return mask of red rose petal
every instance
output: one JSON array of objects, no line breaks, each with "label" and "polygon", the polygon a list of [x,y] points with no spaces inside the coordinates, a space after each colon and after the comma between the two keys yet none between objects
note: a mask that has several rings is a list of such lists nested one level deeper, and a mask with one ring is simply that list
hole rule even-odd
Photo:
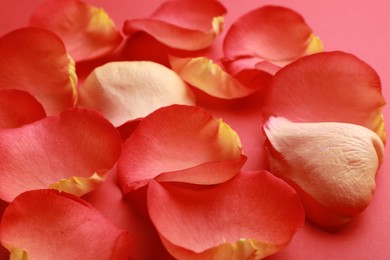
[{"label": "red rose petal", "polygon": [[385,139],[384,126],[381,110],[385,103],[384,97],[381,93],[381,82],[376,72],[368,65],[353,55],[341,52],[327,52],[304,57],[280,70],[275,76],[263,108],[265,120],[270,116],[285,117],[292,121],[303,122],[342,122],[362,125],[376,132],[383,140]]},{"label": "red rose petal", "polygon": [[60,112],[66,108],[74,107],[77,96],[76,90],[77,78],[75,71],[73,60],[69,57],[61,40],[54,34],[46,30],[37,28],[23,28],[11,32],[0,38],[0,89],[10,89],[12,88],[26,91],[32,94],[43,106],[47,114],[55,114]]},{"label": "red rose petal", "polygon": [[308,218],[324,226],[338,226],[350,220],[353,216],[366,208],[370,202],[375,188],[375,177],[380,164],[383,160],[384,147],[380,138],[373,131],[361,126],[342,123],[294,123],[282,118],[272,118],[263,126],[268,139],[266,146],[269,156],[271,169],[274,174],[292,184],[298,191],[305,206]]},{"label": "red rose petal", "polygon": [[77,61],[100,57],[114,51],[122,41],[122,37],[115,25],[106,12],[102,9],[77,0],[48,0],[39,6],[32,15],[30,19],[30,26],[45,28],[57,34],[63,41],[72,57]]},{"label": "red rose petal", "polygon": [[10,201],[19,194],[27,190],[39,189],[51,187],[77,195],[81,195],[91,191],[101,184],[107,171],[117,162],[121,149],[121,140],[118,132],[114,127],[96,112],[78,109],[64,111],[58,116],[52,116],[19,128],[0,130],[0,166],[2,170],[0,174],[0,198],[5,200]]},{"label": "red rose petal", "polygon": [[23,125],[31,123],[46,117],[46,114],[42,106],[33,96],[28,93],[24,91],[12,89],[8,89],[4,90],[0,90],[0,128],[12,128],[19,127]]},{"label": "red rose petal", "polygon": [[76,197],[66,193],[61,193],[54,190],[35,190],[26,192],[17,197],[7,208],[4,213],[1,225],[1,242],[11,253],[11,259],[109,259],[128,259],[129,249],[129,236],[127,232],[119,229],[103,217],[99,212],[86,202]]},{"label": "red rose petal", "polygon": [[259,259],[274,253],[287,245],[296,231],[303,225],[304,221],[303,209],[296,193],[289,185],[265,171],[240,173],[229,181],[208,189],[198,190],[183,189],[170,184],[160,184],[154,181],[150,183],[148,194],[148,207],[151,218],[169,252],[178,259]]},{"label": "red rose petal", "polygon": [[193,94],[190,89],[180,77],[171,70],[159,64],[146,61],[134,62],[111,62],[95,69],[88,77],[80,88],[78,105],[86,108],[90,108],[100,112],[116,126],[121,125],[127,121],[146,116],[146,115],[161,107],[175,104],[194,105],[195,102]]},{"label": "red rose petal", "polygon": [[265,6],[254,10],[244,15],[235,22],[229,29],[224,40],[223,48],[225,56],[230,59],[240,57],[253,56],[282,66],[302,56],[322,51],[322,45],[320,40],[314,34],[301,15],[290,9],[278,6]]},{"label": "red rose petal", "polygon": [[145,117],[124,144],[122,153],[118,163],[118,174],[124,193],[145,186],[151,179],[155,178],[159,181],[174,181],[199,184],[216,184],[227,180],[233,177],[246,161],[246,157],[242,155],[241,146],[238,136],[229,126],[220,120],[213,118],[211,114],[200,108],[188,106],[175,105],[162,108]]},{"label": "red rose petal", "polygon": [[216,35],[220,33],[223,20],[223,16],[227,11],[218,1],[212,0],[174,0],[163,3],[150,18],[130,20],[126,21],[123,29],[125,34],[130,35],[137,31],[143,31],[151,35],[159,41],[172,48],[187,50],[198,50],[208,47],[213,41]]}]

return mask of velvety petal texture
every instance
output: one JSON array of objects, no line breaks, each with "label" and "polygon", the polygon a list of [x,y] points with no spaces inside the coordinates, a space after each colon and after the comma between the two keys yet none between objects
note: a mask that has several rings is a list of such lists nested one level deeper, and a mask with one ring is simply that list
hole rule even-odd
[{"label": "velvety petal texture", "polygon": [[296,193],[289,185],[265,171],[257,172],[244,172],[237,175],[229,181],[207,189],[198,190],[186,189],[177,187],[172,184],[162,184],[154,181],[150,183],[148,194],[148,207],[151,219],[157,229],[164,244],[172,255],[178,259],[259,259],[272,254],[286,246],[294,234],[304,224],[304,214],[302,206]]},{"label": "velvety petal texture", "polygon": [[361,125],[373,130],[385,141],[385,131],[382,113],[382,109],[386,102],[381,92],[381,81],[374,69],[364,62],[353,55],[337,51],[316,54],[304,57],[280,70],[275,76],[263,108],[265,120],[270,116],[285,117],[293,121],[306,122],[343,122]]},{"label": "velvety petal texture", "polygon": [[43,107],[32,95],[27,92],[19,90],[13,89],[5,89],[0,91],[0,128],[12,128],[19,127],[23,125],[31,123],[46,117],[46,114]]},{"label": "velvety petal texture", "polygon": [[103,9],[99,8],[77,0],[47,0],[37,8],[30,18],[30,26],[45,28],[57,34],[63,41],[67,49],[73,58],[77,61],[95,58],[105,55],[116,49],[122,40],[121,34],[117,29],[114,23]]},{"label": "velvety petal texture", "polygon": [[384,147],[380,138],[372,131],[362,126],[343,123],[294,123],[283,118],[272,118],[265,124],[264,129],[268,139],[266,143],[271,169],[274,174],[284,179],[297,189],[305,206],[307,217],[321,225],[331,227],[341,225],[349,221],[353,216],[366,208],[370,202],[375,189],[375,177],[384,156]]},{"label": "velvety petal texture", "polygon": [[189,87],[175,72],[157,63],[146,61],[125,61],[123,62],[111,62],[95,69],[87,78],[79,90],[79,98],[78,105],[82,107],[90,108],[100,112],[116,126],[118,126],[126,122],[140,117],[144,117],[160,107],[176,104],[191,105],[195,105],[195,99],[193,94]]},{"label": "velvety petal texture", "polygon": [[222,29],[223,17],[227,10],[216,0],[173,0],[164,2],[149,18],[141,19],[135,19],[126,21],[123,29],[125,34],[130,35],[138,31],[142,31],[149,34],[159,41],[172,48],[186,50],[197,50],[205,48],[209,46]]},{"label": "velvety petal texture", "polygon": [[75,106],[77,95],[76,90],[77,78],[73,61],[69,56],[62,41],[54,34],[44,29],[34,28],[23,28],[11,32],[0,38],[0,89],[17,89],[26,91],[32,94],[43,106],[47,114],[56,114],[65,109]]},{"label": "velvety petal texture", "polygon": [[322,51],[322,44],[318,37],[313,34],[311,29],[306,23],[301,15],[290,9],[279,6],[263,6],[248,13],[239,18],[229,29],[224,40],[223,49],[225,56],[230,59],[242,57],[256,57],[260,60],[266,60],[281,66],[283,66],[305,55]]},{"label": "velvety petal texture", "polygon": [[39,259],[43,260],[58,259],[68,260],[81,259],[113,259],[124,260],[128,259],[130,243],[129,234],[124,230],[119,229],[102,216],[100,212],[84,201],[72,195],[52,190],[36,190],[23,193],[10,203],[4,213],[0,232],[1,242],[11,253],[10,259]]},{"label": "velvety petal texture", "polygon": [[222,66],[205,57],[185,58],[170,56],[170,64],[173,70],[176,71],[181,78],[193,86],[212,96],[224,99],[233,99],[247,96],[255,92],[264,87],[264,85],[268,85],[272,77],[268,73],[252,68],[245,73],[245,76],[240,75],[236,78],[225,71]]},{"label": "velvety petal texture", "polygon": [[122,153],[118,163],[118,174],[124,193],[147,185],[152,178],[162,182],[179,182],[199,184],[214,184],[226,181],[235,176],[246,160],[242,153],[241,145],[238,135],[223,121],[215,118],[206,111],[198,107],[178,105],[174,105],[157,110],[143,119],[124,144]]},{"label": "velvety petal texture", "polygon": [[49,117],[19,128],[0,130],[0,166],[2,170],[0,174],[0,198],[9,202],[19,194],[27,190],[53,188],[78,195],[87,193],[99,186],[104,180],[106,172],[116,163],[121,151],[121,138],[115,127],[96,112],[79,109],[65,110],[58,116]]}]

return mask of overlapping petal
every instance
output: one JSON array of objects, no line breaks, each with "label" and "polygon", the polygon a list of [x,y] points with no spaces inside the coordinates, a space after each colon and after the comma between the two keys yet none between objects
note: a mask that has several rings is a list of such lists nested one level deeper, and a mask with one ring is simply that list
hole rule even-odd
[{"label": "overlapping petal", "polygon": [[0,166],[2,170],[0,174],[0,198],[9,202],[19,194],[27,190],[53,188],[78,195],[86,194],[101,184],[107,171],[116,163],[121,151],[121,139],[116,129],[106,120],[96,112],[79,109],[66,110],[58,116],[49,117],[19,128],[0,130]]},{"label": "overlapping petal", "polygon": [[173,71],[157,63],[145,61],[134,62],[111,62],[95,69],[87,78],[79,90],[79,100],[78,105],[84,107],[93,109],[100,112],[116,126],[118,126],[130,120],[145,116],[157,109],[164,106],[175,104],[194,105],[195,101],[192,91],[180,77]]},{"label": "overlapping petal", "polygon": [[0,89],[10,89],[12,88],[26,91],[32,94],[43,106],[49,115],[58,113],[66,108],[74,107],[77,97],[76,88],[77,78],[73,61],[69,56],[61,40],[54,34],[44,29],[34,28],[23,28],[11,32],[0,38]]},{"label": "overlapping petal", "polygon": [[179,182],[199,184],[216,184],[232,178],[239,170],[247,159],[242,153],[241,145],[238,135],[224,122],[215,118],[203,109],[197,107],[178,105],[174,105],[157,110],[143,119],[123,145],[123,151],[118,162],[118,173],[123,191],[128,192],[146,185],[152,178],[162,182]]},{"label": "overlapping petal", "polygon": [[373,130],[385,141],[384,123],[381,111],[386,102],[381,92],[381,84],[380,79],[374,69],[353,55],[342,52],[325,52],[304,57],[280,70],[275,76],[263,108],[265,119],[272,115],[285,117],[293,121],[306,122],[343,122],[361,125]]},{"label": "overlapping petal", "polygon": [[358,125],[342,123],[294,123],[283,118],[271,118],[265,125],[264,130],[268,139],[266,146],[269,156],[271,169],[274,174],[284,179],[297,189],[305,206],[307,217],[324,226],[337,226],[348,222],[353,216],[366,208],[370,202],[375,188],[375,177],[384,155],[384,149],[382,141],[373,131]]},{"label": "overlapping petal", "polygon": [[54,190],[35,190],[23,193],[12,201],[4,213],[2,221],[0,237],[1,237],[1,242],[11,253],[10,259],[94,259],[128,259],[130,243],[130,238],[128,233],[124,230],[119,229],[106,219],[95,209],[89,204],[79,198],[66,193],[62,193]]},{"label": "overlapping petal", "polygon": [[239,18],[229,29],[224,40],[223,49],[226,58],[233,59],[251,57],[259,58],[259,62],[263,60],[269,61],[279,66],[283,66],[297,59],[302,56],[322,51],[322,44],[318,37],[313,34],[311,29],[306,23],[301,15],[291,9],[279,6],[263,6],[248,13]]},{"label": "overlapping petal", "polygon": [[179,188],[171,184],[162,184],[154,181],[150,183],[148,194],[148,207],[152,221],[156,227],[164,244],[170,253],[178,259],[260,259],[268,255],[272,254],[286,246],[294,234],[304,224],[304,214],[302,206],[295,191],[287,184],[266,171],[257,172],[242,172],[229,181],[208,189],[198,190]]},{"label": "overlapping petal", "polygon": [[42,106],[32,95],[27,92],[19,90],[13,89],[5,89],[0,91],[0,128],[12,128],[19,127],[23,125],[31,123],[46,117],[46,114]]},{"label": "overlapping petal", "polygon": [[239,74],[235,77],[226,72],[220,65],[205,57],[185,58],[170,56],[170,64],[173,70],[176,71],[181,78],[193,86],[198,88],[208,94],[212,96],[224,99],[233,99],[247,96],[261,89],[265,86],[270,84],[272,76],[268,73],[258,70],[254,67],[245,71],[239,71],[244,74]]},{"label": "overlapping petal", "polygon": [[30,18],[30,26],[44,28],[57,34],[63,41],[67,49],[73,58],[78,61],[100,57],[114,51],[122,41],[121,33],[117,29],[114,23],[103,9],[99,8],[77,0],[47,0],[37,8]]},{"label": "overlapping petal", "polygon": [[173,0],[164,2],[149,18],[141,19],[135,19],[126,21],[123,29],[125,34],[130,35],[138,31],[143,31],[151,35],[159,41],[172,48],[186,50],[198,50],[208,47],[213,41],[216,36],[222,30],[223,16],[227,11],[222,4],[214,0]]}]

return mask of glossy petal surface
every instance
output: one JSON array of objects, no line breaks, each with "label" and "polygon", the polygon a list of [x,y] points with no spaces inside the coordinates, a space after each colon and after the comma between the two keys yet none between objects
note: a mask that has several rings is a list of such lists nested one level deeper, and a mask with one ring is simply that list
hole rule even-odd
[{"label": "glossy petal surface", "polygon": [[17,89],[26,91],[33,95],[43,106],[48,115],[56,114],[67,108],[74,107],[77,96],[76,90],[77,78],[73,61],[69,56],[62,41],[54,34],[46,30],[37,28],[23,28],[11,32],[0,38],[0,89]]},{"label": "glossy petal surface", "polygon": [[12,89],[6,89],[4,90],[0,90],[0,128],[12,128],[19,127],[23,125],[28,124],[46,117],[46,114],[41,104],[30,94],[24,91]]},{"label": "glossy petal surface", "polygon": [[[193,86],[198,88],[208,94],[212,96],[224,99],[232,99],[244,97],[249,95],[269,84],[271,77],[268,73],[263,72],[254,68],[243,77],[240,74],[237,78],[224,71],[222,67],[206,57],[184,58],[170,56],[170,63],[173,70],[176,71],[181,78]],[[246,79],[241,81],[238,79]]]},{"label": "glossy petal surface", "polygon": [[353,216],[366,208],[370,202],[375,189],[375,177],[384,155],[383,143],[375,133],[364,127],[352,124],[338,123],[294,123],[282,118],[276,118],[272,117],[264,127],[268,139],[266,146],[269,156],[271,169],[274,174],[284,179],[296,187],[306,207],[307,216],[314,221],[324,226],[337,226],[345,223]]},{"label": "glossy petal surface", "polygon": [[159,181],[166,182],[181,182],[199,184],[215,184],[231,179],[239,170],[247,159],[242,154],[240,140],[236,133],[225,123],[215,118],[203,109],[197,107],[174,105],[157,110],[143,119],[123,145],[123,151],[118,162],[118,173],[122,188],[126,192],[142,187],[154,178]]},{"label": "glossy petal surface", "polygon": [[118,126],[126,122],[140,117],[144,117],[160,107],[176,104],[191,105],[195,103],[194,97],[190,89],[182,79],[173,71],[157,63],[145,61],[138,62],[111,62],[97,68],[90,74],[81,87],[79,91],[79,100],[78,105],[84,107],[93,109],[100,112],[116,126]]},{"label": "glossy petal surface", "polygon": [[225,8],[218,2],[214,0],[174,0],[172,1],[167,1],[160,6],[149,18],[129,20],[125,22],[124,29],[125,34],[130,35],[137,31],[144,31],[171,48],[187,50],[198,50],[208,47],[213,41],[216,36],[222,29],[223,16],[226,12]]},{"label": "glossy petal surface", "polygon": [[280,70],[275,76],[263,108],[265,120],[270,116],[285,117],[293,121],[304,122],[342,122],[362,125],[376,132],[383,140],[385,139],[384,124],[381,111],[385,103],[381,90],[381,82],[376,72],[368,65],[353,55],[341,52],[327,52],[304,57]]},{"label": "glossy petal surface", "polygon": [[30,19],[30,26],[44,28],[57,34],[63,41],[67,49],[73,58],[77,61],[100,57],[115,50],[122,41],[122,37],[115,25],[106,12],[102,9],[77,0],[48,0],[38,7],[32,15]]},{"label": "glossy petal surface", "polygon": [[1,234],[1,243],[6,246],[11,253],[10,259],[40,259],[44,260],[55,259],[119,259],[127,259],[129,252],[129,236],[127,232],[119,229],[107,220],[95,209],[84,201],[76,197],[66,193],[61,193],[54,190],[36,190],[26,192],[17,197],[7,208],[2,219]]},{"label": "glossy petal surface", "polygon": [[248,13],[239,18],[229,29],[224,40],[223,49],[226,57],[230,59],[241,57],[256,57],[263,60],[269,61],[282,66],[302,56],[322,51],[322,43],[314,34],[301,15],[290,9],[278,6],[263,6]]},{"label": "glossy petal surface", "polygon": [[52,116],[19,128],[0,130],[0,165],[2,169],[0,176],[0,197],[6,201],[10,201],[19,194],[27,190],[39,189],[52,187],[78,195],[82,195],[96,188],[104,179],[106,171],[113,167],[119,156],[121,149],[121,139],[116,129],[106,120],[96,112],[78,109],[64,111],[58,116]]},{"label": "glossy petal surface", "polygon": [[296,230],[302,226],[304,221],[303,209],[296,193],[290,186],[266,171],[258,172],[245,172],[237,175],[229,181],[208,189],[196,190],[178,188],[171,184],[161,184],[151,181],[148,192],[148,206],[151,218],[168,250],[174,256],[179,259],[259,259],[274,253],[287,245]]}]

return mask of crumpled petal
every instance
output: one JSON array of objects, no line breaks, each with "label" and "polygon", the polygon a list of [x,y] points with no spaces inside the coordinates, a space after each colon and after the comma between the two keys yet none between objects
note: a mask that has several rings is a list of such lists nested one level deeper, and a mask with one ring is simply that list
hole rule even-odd
[{"label": "crumpled petal", "polygon": [[79,90],[79,98],[78,105],[87,108],[93,109],[100,112],[117,127],[127,121],[146,116],[158,108],[174,104],[194,105],[195,101],[193,93],[183,80],[173,71],[157,63],[145,61],[125,61],[123,62],[111,62],[97,68],[89,75]]},{"label": "crumpled petal", "polygon": [[234,176],[246,161],[246,157],[242,153],[239,137],[228,125],[221,120],[216,119],[206,111],[198,107],[178,105],[174,105],[157,110],[143,119],[124,144],[122,153],[118,163],[118,174],[122,189],[125,193],[139,188],[148,184],[151,178],[161,182],[180,182],[198,184],[215,184],[226,181]]},{"label": "crumpled petal", "polygon": [[226,72],[222,67],[210,59],[205,57],[185,58],[170,56],[170,64],[173,70],[176,71],[181,78],[193,86],[198,88],[208,94],[212,96],[224,99],[233,99],[247,96],[261,89],[266,85],[269,85],[272,77],[270,74],[254,68],[254,67],[243,72],[235,77]]},{"label": "crumpled petal", "polygon": [[209,46],[222,29],[223,15],[227,12],[222,4],[214,0],[173,0],[164,2],[149,18],[129,20],[125,22],[123,30],[126,35],[131,35],[138,31],[143,31],[151,35],[159,41],[172,48],[186,50],[197,50],[205,48]]},{"label": "crumpled petal", "polygon": [[97,188],[103,181],[106,173],[116,162],[121,152],[121,138],[116,129],[106,120],[96,112],[79,109],[65,111],[58,116],[52,116],[19,128],[0,130],[0,166],[2,170],[0,174],[0,198],[6,201],[10,201],[23,191],[46,188],[56,188],[79,196]]},{"label": "crumpled petal", "polygon": [[78,61],[100,57],[110,53],[116,49],[122,40],[121,34],[117,29],[114,23],[103,9],[99,8],[77,0],[47,0],[35,10],[30,19],[30,26],[44,28],[57,34],[63,41],[68,51],[75,60]]},{"label": "crumpled petal", "polygon": [[343,122],[361,125],[373,130],[385,141],[385,131],[382,113],[382,109],[386,102],[381,92],[381,83],[378,75],[373,68],[353,55],[337,51],[316,54],[304,57],[280,70],[275,76],[264,104],[263,111],[265,120],[270,116],[280,116],[296,122]]},{"label": "crumpled petal", "polygon": [[119,229],[106,219],[95,209],[91,205],[77,197],[66,193],[62,193],[54,190],[32,190],[24,193],[17,197],[6,209],[3,216],[0,235],[2,244],[10,251],[11,255],[10,259],[99,259],[128,259],[130,241],[129,234],[124,230]]},{"label": "crumpled petal", "polygon": [[307,217],[313,221],[323,226],[339,226],[349,221],[353,216],[366,208],[370,202],[375,188],[375,177],[384,155],[384,147],[380,138],[372,131],[362,126],[351,124],[330,122],[320,123],[294,123],[282,118],[271,117],[264,127],[268,140],[266,144],[270,162],[271,171],[277,176],[282,178],[295,187],[305,206]]},{"label": "crumpled petal", "polygon": [[0,38],[0,89],[17,89],[26,91],[33,95],[43,106],[48,115],[56,114],[67,108],[75,107],[77,96],[76,88],[77,78],[73,61],[69,56],[61,40],[54,34],[46,30],[37,28],[23,28],[11,32]]},{"label": "crumpled petal", "polygon": [[5,89],[0,91],[0,128],[12,128],[19,127],[23,125],[31,123],[44,118],[46,114],[42,106],[32,95],[27,92],[19,90],[13,89]]},{"label": "crumpled petal", "polygon": [[250,57],[257,57],[259,61],[263,60],[272,62],[276,65],[283,66],[297,59],[302,56],[322,51],[322,44],[318,37],[313,34],[311,29],[306,23],[301,15],[290,9],[285,7],[268,5],[258,8],[240,17],[229,29],[225,37],[223,45],[223,50],[226,58],[230,59]]},{"label": "crumpled petal", "polygon": [[177,259],[259,259],[277,252],[288,244],[294,234],[304,224],[304,213],[303,208],[295,191],[283,181],[266,171],[244,172],[237,175],[229,181],[207,189],[195,190],[180,188],[170,184],[163,184],[153,181],[149,184],[148,195],[148,207],[151,219],[156,227],[163,242],[170,253]]}]

